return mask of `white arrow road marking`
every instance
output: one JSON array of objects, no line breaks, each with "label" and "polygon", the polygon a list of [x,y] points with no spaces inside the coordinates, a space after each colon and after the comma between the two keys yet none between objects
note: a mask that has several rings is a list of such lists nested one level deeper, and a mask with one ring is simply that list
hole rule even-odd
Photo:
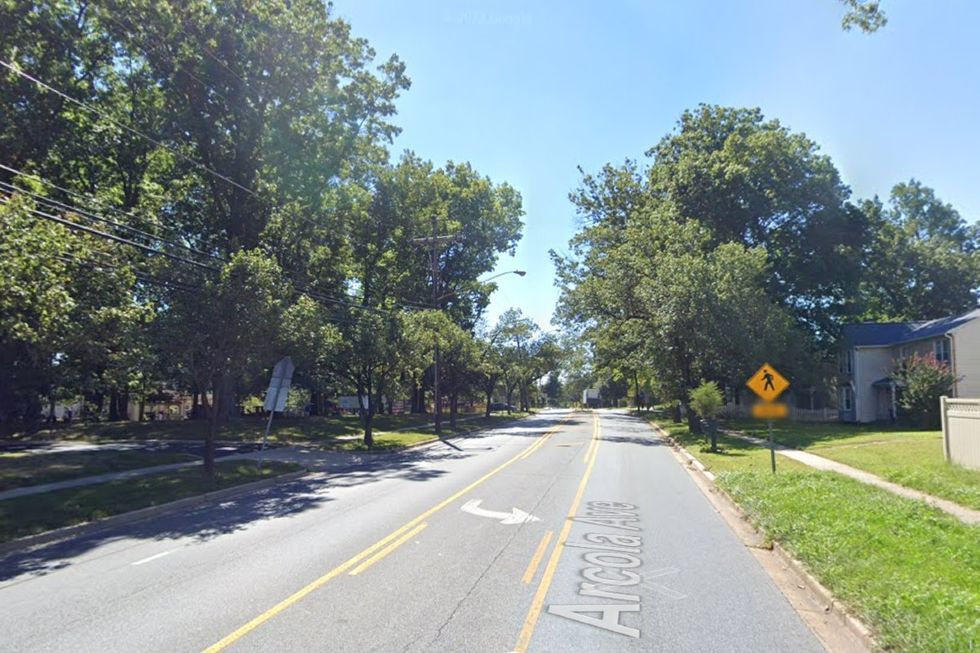
[{"label": "white arrow road marking", "polygon": [[465,503],[461,508],[462,511],[478,516],[499,520],[501,524],[510,525],[527,523],[536,521],[540,521],[540,519],[526,512],[514,507],[510,513],[493,511],[480,508],[481,499],[473,499]]}]

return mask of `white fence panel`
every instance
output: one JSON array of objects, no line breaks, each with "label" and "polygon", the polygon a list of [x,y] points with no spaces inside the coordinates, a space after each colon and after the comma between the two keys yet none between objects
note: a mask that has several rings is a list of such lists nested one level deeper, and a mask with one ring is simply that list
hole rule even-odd
[{"label": "white fence panel", "polygon": [[947,460],[957,464],[976,469],[980,469],[980,399],[960,399],[941,397],[941,404],[944,453]]},{"label": "white fence panel", "polygon": [[[789,419],[793,421],[826,422],[833,421],[837,421],[839,417],[837,409],[833,408],[813,409],[804,409],[790,406]],[[751,406],[747,404],[738,404],[728,403],[721,409],[721,416],[727,418],[744,418],[751,416]]]}]

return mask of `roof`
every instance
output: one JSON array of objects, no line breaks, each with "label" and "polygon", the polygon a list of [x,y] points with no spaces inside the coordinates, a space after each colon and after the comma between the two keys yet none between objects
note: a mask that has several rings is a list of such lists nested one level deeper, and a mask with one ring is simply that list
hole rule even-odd
[{"label": "roof", "polygon": [[962,315],[942,318],[928,321],[896,323],[863,323],[843,325],[842,338],[847,345],[856,347],[875,346],[890,346],[944,335],[969,322],[980,317],[980,308]]}]

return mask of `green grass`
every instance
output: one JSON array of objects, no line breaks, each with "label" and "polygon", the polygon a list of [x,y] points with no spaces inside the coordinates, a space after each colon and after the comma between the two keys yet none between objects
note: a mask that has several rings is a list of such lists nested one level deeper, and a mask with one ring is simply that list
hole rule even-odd
[{"label": "green grass", "polygon": [[925,652],[975,651],[980,647],[980,528],[967,526],[928,506],[829,472],[805,471],[773,475],[752,471],[723,472],[717,481],[747,512],[768,537],[779,541],[808,567],[815,576],[874,629],[878,642],[887,650]]},{"label": "green grass", "polygon": [[[704,464],[707,469],[715,473],[743,470],[771,472],[770,452],[742,440],[718,433],[718,452],[711,453],[705,436],[691,434],[686,423],[676,424],[667,421],[650,419],[666,431],[691,454]],[[777,456],[777,473],[786,470],[799,470],[807,468],[798,462]]]},{"label": "green grass", "polygon": [[[429,428],[409,431],[381,433],[375,433],[373,451],[383,451],[401,448],[438,439],[433,428]],[[524,417],[530,414],[515,412],[510,415],[502,414],[494,414],[489,418],[482,417],[465,421],[458,421],[456,430],[450,430],[448,418],[443,423],[443,436],[462,435],[483,429],[491,428],[510,421]],[[347,451],[365,451],[369,449],[364,445],[362,438],[351,440],[340,441],[330,444],[331,448]]]},{"label": "green grass", "polygon": [[289,463],[267,462],[260,471],[253,462],[227,461],[218,464],[216,478],[206,477],[198,466],[172,472],[104,483],[0,501],[0,542],[164,503],[279,475],[298,470],[299,466]]},{"label": "green grass", "polygon": [[[18,431],[7,435],[14,439],[47,440],[83,440],[87,441],[168,439],[175,440],[204,440],[210,427],[207,420],[182,420],[178,421],[79,423],[31,431]],[[278,417],[274,419],[270,439],[281,442],[310,442],[325,441],[344,436],[355,436],[362,433],[360,419],[353,415],[300,418]],[[220,428],[218,436],[221,440],[250,441],[261,439],[267,419],[249,416],[229,421]],[[376,433],[431,424],[434,416],[426,414],[385,415],[375,415],[373,427]],[[460,418],[472,416],[472,414],[461,414]]]},{"label": "green grass", "polygon": [[[956,502],[967,507],[980,510],[980,472],[946,462],[942,453],[942,433],[935,431],[911,431],[866,425],[783,422],[774,425],[774,435],[777,442],[813,453],[872,473],[892,482]],[[727,426],[750,435],[765,437],[767,432],[764,424],[747,420],[733,420]]]},{"label": "green grass", "polygon": [[21,487],[60,481],[106,473],[197,460],[195,456],[189,454],[137,451],[84,451],[82,452],[34,453],[0,453],[0,491]]},{"label": "green grass", "polygon": [[[780,542],[875,631],[878,642],[887,650],[925,652],[972,651],[980,648],[980,527],[966,525],[920,502],[905,499],[834,473],[816,471],[782,457],[777,458],[777,475],[770,474],[768,451],[739,440],[720,436],[721,454],[707,453],[704,438],[690,434],[686,425],[659,420],[658,424],[717,475],[717,482],[740,504],[769,539]],[[867,451],[879,437],[872,432],[848,434],[843,429],[836,433],[855,444],[848,451]],[[908,440],[923,448],[934,445],[933,438],[919,434]],[[913,445],[907,449],[914,463]]]}]

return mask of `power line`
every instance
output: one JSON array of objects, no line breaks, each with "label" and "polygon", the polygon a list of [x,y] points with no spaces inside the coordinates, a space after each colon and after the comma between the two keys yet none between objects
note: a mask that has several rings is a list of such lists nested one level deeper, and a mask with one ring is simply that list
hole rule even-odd
[{"label": "power line", "polygon": [[142,137],[185,161],[239,189],[258,199],[262,199],[256,192],[209,167],[208,166],[185,155],[178,150],[169,146],[139,130],[118,121],[96,108],[61,91],[33,76],[21,70],[19,66],[0,59],[0,65],[21,77],[30,81],[39,87],[81,107],[87,111],[100,117],[107,122],[119,128],[138,136]]},{"label": "power line", "polygon": [[60,210],[73,212],[97,221],[102,222],[140,236],[187,250],[193,253],[220,261],[227,262],[221,257],[196,249],[188,245],[163,238],[133,227],[109,219],[76,206],[67,204],[30,191],[21,187],[0,180],[0,188],[25,194],[41,202]]},{"label": "power line", "polygon": [[[77,192],[57,184],[36,174],[17,169],[0,163],[0,169],[10,172],[16,175],[31,179],[62,192],[70,196],[87,201],[101,208],[101,209],[110,211],[116,214],[129,217],[138,220],[142,219],[143,216],[108,205],[103,201],[94,196]],[[159,228],[171,233],[176,237],[181,237],[177,229],[163,225],[155,225]],[[162,197],[146,194],[154,199],[166,199]]]},{"label": "power line", "polygon": [[[26,209],[36,215],[74,230],[83,232],[122,244],[130,246],[153,255],[158,255],[172,260],[189,264],[213,272],[219,272],[218,268],[167,252],[106,232],[32,208]],[[11,202],[11,195],[0,196],[0,202],[7,204]]]}]

